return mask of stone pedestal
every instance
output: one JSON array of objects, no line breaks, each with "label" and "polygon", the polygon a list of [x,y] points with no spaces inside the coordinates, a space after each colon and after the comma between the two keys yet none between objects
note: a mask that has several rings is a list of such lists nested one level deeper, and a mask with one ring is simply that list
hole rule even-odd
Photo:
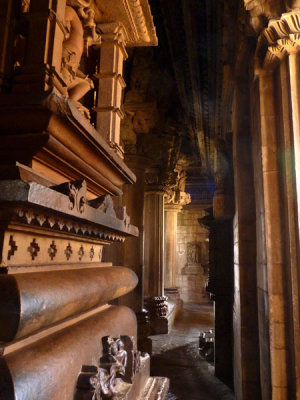
[{"label": "stone pedestal", "polygon": [[171,190],[165,198],[165,219],[164,217],[165,227],[164,231],[165,235],[165,247],[164,268],[165,272],[164,291],[168,298],[172,303],[172,307],[173,312],[168,313],[169,323],[170,328],[177,312],[180,308],[182,304],[178,288],[176,286],[176,267],[177,255],[176,251],[177,247],[177,227],[178,213],[182,210],[182,206],[189,204],[191,201],[191,195],[183,191],[185,183],[185,173],[181,174],[184,178],[179,180],[177,190]]},{"label": "stone pedestal", "polygon": [[152,352],[152,340],[147,337],[150,336],[151,332],[150,325],[150,319],[149,312],[145,309],[143,309],[143,310],[136,313],[138,329],[138,348],[139,348],[141,352],[145,352],[150,354],[151,356]]},{"label": "stone pedestal", "polygon": [[168,316],[168,301],[167,303],[168,298],[165,296],[157,296],[155,297],[150,297],[145,299],[145,306],[149,312],[151,329],[151,334],[163,334],[168,333],[169,329]]}]

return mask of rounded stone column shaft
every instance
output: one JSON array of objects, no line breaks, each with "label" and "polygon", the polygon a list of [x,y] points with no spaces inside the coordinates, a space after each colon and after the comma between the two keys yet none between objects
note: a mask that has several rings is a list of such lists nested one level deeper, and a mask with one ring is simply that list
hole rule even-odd
[{"label": "rounded stone column shaft", "polygon": [[163,296],[163,290],[164,270],[163,266],[164,262],[164,192],[160,190],[153,190],[149,191],[146,191],[145,196],[145,244],[145,295],[152,297]]},{"label": "rounded stone column shaft", "polygon": [[183,206],[177,205],[165,205],[165,252],[165,277],[164,288],[172,288],[176,287],[176,256],[177,234],[177,220],[178,214],[181,210]]},{"label": "rounded stone column shaft", "polygon": [[[283,390],[286,390],[288,384],[287,367],[286,362],[287,358],[286,351],[286,337],[284,329],[286,322],[284,298],[284,254],[281,246],[277,245],[284,242],[281,220],[281,210],[280,189],[279,185],[280,175],[277,159],[278,150],[277,146],[276,129],[275,89],[272,71],[263,71],[259,76],[260,108],[261,130],[262,162],[262,174],[264,194],[265,218],[267,273],[269,310],[273,311],[269,322],[270,340],[271,376],[272,386],[279,387]],[[277,341],[279,331],[282,336],[282,348],[278,348]]]},{"label": "rounded stone column shaft", "polygon": [[136,175],[136,183],[132,185],[124,185],[123,190],[123,204],[126,204],[126,208],[127,212],[130,217],[130,222],[139,228],[139,236],[127,238],[123,246],[123,252],[122,257],[123,265],[133,270],[137,274],[139,282],[136,288],[130,293],[122,298],[122,304],[131,307],[135,312],[139,312],[143,310],[144,300],[144,192],[145,162],[144,158],[137,155],[125,155],[125,162]]}]

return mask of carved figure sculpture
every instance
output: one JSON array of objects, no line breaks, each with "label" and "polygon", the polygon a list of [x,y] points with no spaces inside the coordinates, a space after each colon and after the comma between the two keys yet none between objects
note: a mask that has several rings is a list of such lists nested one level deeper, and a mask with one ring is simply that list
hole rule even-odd
[{"label": "carved figure sculpture", "polygon": [[117,381],[118,375],[125,375],[125,370],[127,363],[127,352],[124,347],[125,347],[123,342],[121,339],[117,339],[112,345],[112,349],[111,353],[115,361],[112,365],[110,369],[110,376],[109,387],[113,394],[114,393],[115,393],[118,382]]},{"label": "carved figure sculpture", "polygon": [[103,398],[107,399],[111,398],[113,394],[110,389],[109,386],[110,379],[110,375],[106,370],[102,368],[98,368],[98,372],[97,374],[92,376],[89,381],[94,390],[94,394],[93,395],[92,400],[102,400]]},{"label": "carved figure sculpture", "polygon": [[200,243],[192,242],[191,242],[187,244],[187,260],[189,264],[200,264],[201,262],[201,247]]},{"label": "carved figure sculpture", "polygon": [[126,398],[126,394],[131,386],[135,375],[140,371],[141,365],[141,359],[149,357],[148,353],[141,356],[141,352],[136,349],[134,337],[128,336],[122,336],[119,338],[113,338],[109,336],[102,337],[103,355],[100,359],[99,367],[93,366],[84,366],[81,373],[78,378],[77,389],[80,391],[76,399],[107,400]]},{"label": "carved figure sculpture", "polygon": [[[74,101],[78,109],[88,118],[90,117],[89,110],[80,103],[79,101],[88,91],[94,87],[92,80],[80,71],[79,67],[84,47],[84,29],[78,14],[73,7],[68,4],[75,5],[76,1],[67,1],[65,13],[65,22],[68,34],[63,44],[62,67],[62,75],[67,87],[69,98]],[[84,15],[84,11],[81,6],[81,15]],[[88,15],[86,18],[89,19]],[[80,6],[80,1],[78,5]]]}]

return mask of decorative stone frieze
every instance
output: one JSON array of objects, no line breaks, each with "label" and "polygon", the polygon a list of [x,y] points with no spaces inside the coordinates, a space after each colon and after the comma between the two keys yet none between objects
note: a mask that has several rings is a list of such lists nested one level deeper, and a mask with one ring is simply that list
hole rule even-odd
[{"label": "decorative stone frieze", "polygon": [[[124,207],[118,207],[116,213],[111,199],[108,195],[90,202],[86,202],[85,191],[85,183],[68,183],[56,186],[55,190],[36,184],[28,184],[21,182],[18,189],[15,181],[0,181],[1,193],[0,218],[3,229],[3,241],[0,254],[1,267],[15,267],[39,265],[43,264],[47,265],[71,262],[83,263],[92,262],[101,262],[103,245],[112,242],[124,242],[126,236],[137,230],[132,225]],[[45,198],[40,197],[41,190],[47,192]],[[5,201],[11,201],[10,206],[3,207]],[[83,210],[81,204],[85,205]]]}]

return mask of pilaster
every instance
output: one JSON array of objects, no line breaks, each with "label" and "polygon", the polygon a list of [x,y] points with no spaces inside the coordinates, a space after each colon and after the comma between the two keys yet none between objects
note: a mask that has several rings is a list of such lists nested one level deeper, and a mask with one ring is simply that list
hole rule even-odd
[{"label": "pilaster", "polygon": [[106,133],[106,139],[121,157],[123,157],[123,150],[120,146],[120,125],[123,114],[121,108],[122,90],[126,87],[123,77],[123,62],[128,58],[125,46],[125,36],[122,24],[113,22],[98,25],[102,32],[100,68],[98,76],[99,80],[99,93],[97,107],[93,108],[97,113],[97,126]]}]

